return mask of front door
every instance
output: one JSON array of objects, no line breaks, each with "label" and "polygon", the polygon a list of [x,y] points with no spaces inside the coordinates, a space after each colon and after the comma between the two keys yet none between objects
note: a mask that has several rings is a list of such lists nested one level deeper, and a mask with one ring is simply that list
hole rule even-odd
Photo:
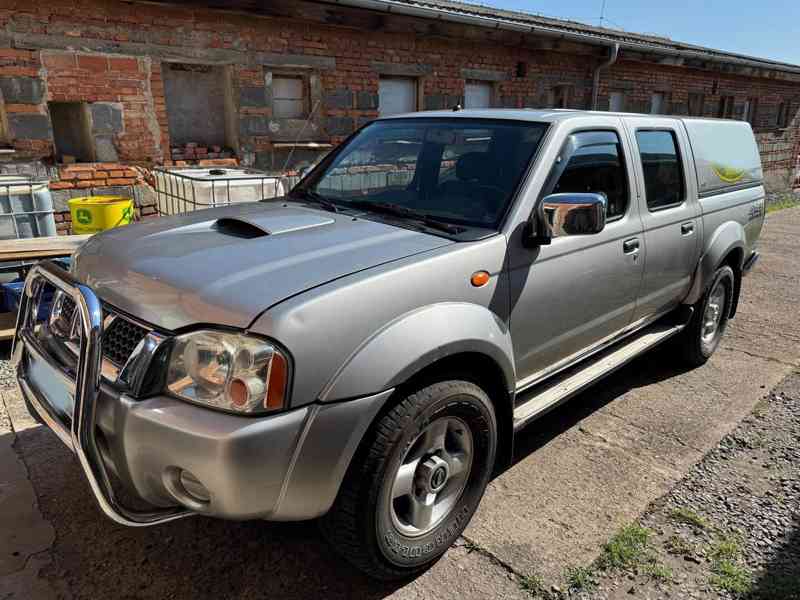
[{"label": "front door", "polygon": [[644,242],[647,252],[644,267],[644,277],[634,320],[650,318],[663,314],[678,305],[688,292],[697,261],[702,235],[699,203],[696,199],[691,158],[681,149],[689,147],[685,132],[680,122],[671,119],[643,117],[627,119],[637,176],[643,184],[640,210],[644,232]]},{"label": "front door", "polygon": [[548,193],[591,192],[604,194],[607,200],[607,224],[602,232],[589,235],[569,235],[552,238],[552,244],[533,249],[513,248],[510,265],[511,326],[519,388],[525,387],[624,329],[630,324],[642,278],[644,259],[644,245],[641,238],[642,228],[635,196],[635,181],[629,168],[631,154],[619,119],[613,126],[590,130],[584,129],[568,132],[539,199]]}]

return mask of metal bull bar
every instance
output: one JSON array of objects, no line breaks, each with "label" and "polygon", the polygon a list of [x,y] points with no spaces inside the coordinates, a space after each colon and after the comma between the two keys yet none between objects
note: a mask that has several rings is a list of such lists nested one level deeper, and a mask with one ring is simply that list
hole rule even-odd
[{"label": "metal bull bar", "polygon": [[[96,440],[96,411],[100,390],[103,326],[103,313],[100,301],[91,289],[77,281],[67,272],[48,261],[40,263],[32,267],[26,280],[20,304],[13,353],[19,383],[25,398],[40,417],[77,456],[95,498],[104,514],[117,523],[128,526],[145,526],[159,524],[194,514],[182,507],[147,510],[135,510],[124,507],[116,498]],[[80,344],[77,365],[74,375],[53,362],[36,338],[33,331],[46,282],[73,299],[79,316]],[[28,378],[23,357],[25,352],[46,363],[60,374],[65,393],[74,392],[74,408],[70,424],[56,412]]]}]

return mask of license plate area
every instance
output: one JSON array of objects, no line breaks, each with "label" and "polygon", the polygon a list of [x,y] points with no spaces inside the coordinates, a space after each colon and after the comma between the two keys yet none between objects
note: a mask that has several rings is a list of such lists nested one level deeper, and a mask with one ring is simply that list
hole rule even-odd
[{"label": "license plate area", "polygon": [[27,376],[31,383],[37,390],[52,412],[60,418],[68,427],[71,422],[74,410],[74,393],[65,385],[64,376],[58,369],[50,364],[45,360],[31,353],[25,353]]}]

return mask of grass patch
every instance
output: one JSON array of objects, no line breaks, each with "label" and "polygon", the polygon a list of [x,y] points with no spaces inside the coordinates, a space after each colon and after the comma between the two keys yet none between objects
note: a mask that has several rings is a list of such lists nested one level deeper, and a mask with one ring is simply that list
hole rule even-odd
[{"label": "grass patch", "polygon": [[652,558],[642,567],[641,571],[652,579],[663,583],[672,580],[673,576],[672,569]]},{"label": "grass patch", "polygon": [[751,590],[752,584],[752,578],[750,574],[746,569],[727,559],[715,561],[712,568],[713,574],[710,579],[711,584],[718,588],[732,593],[739,594],[747,593]]},{"label": "grass patch", "polygon": [[534,598],[549,598],[550,596],[546,589],[543,581],[540,576],[534,574],[521,577],[520,576],[519,583],[520,588]]},{"label": "grass patch", "polygon": [[683,507],[671,510],[670,517],[674,521],[692,526],[701,529],[706,529],[710,526],[706,519],[690,509]]},{"label": "grass patch", "polygon": [[621,568],[622,569],[631,568],[642,563],[647,556],[649,535],[649,530],[634,523],[623,528],[604,546],[601,555],[598,560],[598,566],[603,569]]},{"label": "grass patch", "polygon": [[595,586],[594,578],[594,573],[591,568],[583,567],[573,567],[567,569],[565,573],[566,582],[570,591],[587,591],[592,590]]},{"label": "grass patch", "polygon": [[710,551],[710,555],[713,561],[731,561],[737,559],[741,553],[741,541],[735,536],[725,536],[712,546]]},{"label": "grass patch", "polygon": [[679,535],[675,534],[667,539],[664,543],[664,547],[668,554],[679,556],[694,556],[695,550],[691,543],[686,540]]},{"label": "grass patch", "polygon": [[800,199],[792,195],[785,195],[780,199],[768,204],[766,210],[767,214],[788,208],[800,206]]}]

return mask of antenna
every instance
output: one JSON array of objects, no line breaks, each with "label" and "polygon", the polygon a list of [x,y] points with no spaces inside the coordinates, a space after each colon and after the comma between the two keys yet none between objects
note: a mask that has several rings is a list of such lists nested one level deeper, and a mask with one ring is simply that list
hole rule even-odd
[{"label": "antenna", "polygon": [[603,28],[604,14],[605,14],[606,0],[602,0],[601,10],[599,20],[599,26]]},{"label": "antenna", "polygon": [[[281,167],[280,175],[286,172],[286,170],[296,148],[298,143],[304,132],[320,105],[321,100],[317,100],[296,136],[290,151],[287,156],[282,168]],[[279,181],[276,181],[275,186],[275,194],[277,195]]]}]

